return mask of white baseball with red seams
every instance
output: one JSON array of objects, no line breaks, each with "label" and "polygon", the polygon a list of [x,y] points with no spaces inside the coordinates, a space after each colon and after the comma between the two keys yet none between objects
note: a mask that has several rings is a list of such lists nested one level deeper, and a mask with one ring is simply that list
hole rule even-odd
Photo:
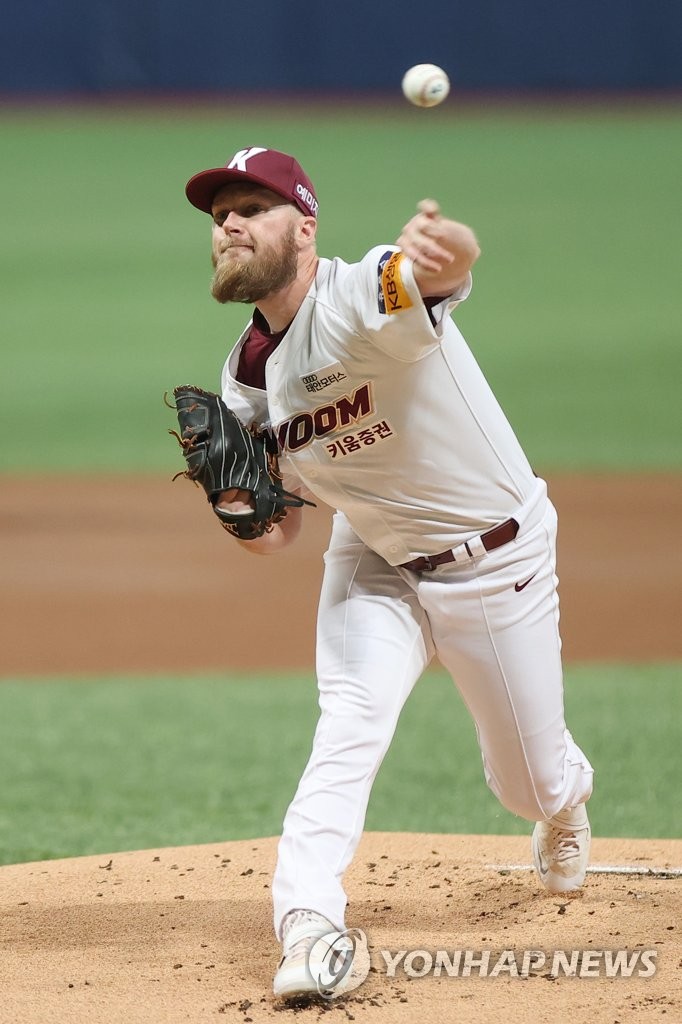
[{"label": "white baseball with red seams", "polygon": [[401,84],[403,93],[410,102],[417,106],[428,108],[440,104],[448,96],[450,89],[450,81],[445,71],[437,65],[426,63],[413,66],[405,72]]},{"label": "white baseball with red seams", "polygon": [[[475,721],[488,785],[509,810],[534,822],[588,800],[593,770],[565,727],[555,567],[556,514],[475,359],[449,314],[469,293],[470,281],[429,312],[415,282],[411,261],[390,245],[375,247],[357,264],[320,259],[315,280],[283,339],[266,363],[266,391],[238,383],[235,372],[248,327],[224,366],[222,384],[224,401],[245,421],[270,426],[279,439],[287,488],[299,481],[311,495],[337,509],[325,565],[317,628],[317,667],[321,712],[311,757],[285,819],[273,885],[274,917],[277,934],[287,911],[311,907],[343,930],[346,899],[341,880],[360,839],[372,783],[392,738],[400,710],[420,675],[435,654],[452,676]],[[515,539],[487,553],[479,536],[512,516],[520,525]],[[402,563],[451,548],[459,552],[458,560],[424,573],[401,568]],[[456,782],[456,755],[453,751],[453,786]]]}]

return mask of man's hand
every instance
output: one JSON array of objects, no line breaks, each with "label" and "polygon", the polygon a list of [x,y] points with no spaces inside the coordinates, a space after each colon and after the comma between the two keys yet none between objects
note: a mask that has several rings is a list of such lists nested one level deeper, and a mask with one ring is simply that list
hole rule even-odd
[{"label": "man's hand", "polygon": [[222,492],[216,502],[216,506],[222,508],[226,511],[238,514],[242,512],[247,512],[253,510],[255,506],[250,491],[233,488]]},{"label": "man's hand", "polygon": [[471,268],[481,252],[473,231],[467,226],[443,217],[438,203],[431,199],[424,199],[418,205],[418,213],[410,219],[404,227],[396,243],[413,262],[415,279],[422,296],[446,296],[464,283]]},{"label": "man's hand", "polygon": [[289,510],[313,503],[283,489],[276,456],[269,446],[269,437],[262,431],[247,428],[225,404],[219,395],[191,385],[174,387],[179,431],[171,430],[181,447],[188,468],[180,474],[202,486],[223,528],[241,541],[253,541],[268,533],[277,524],[284,520]]},{"label": "man's hand", "polygon": [[[273,525],[270,531],[255,539],[248,541],[238,541],[241,547],[253,554],[273,554],[290,544],[299,534],[302,521],[301,509],[297,508],[289,508],[285,518]],[[249,491],[232,488],[221,493],[216,503],[217,506],[232,514],[248,513],[252,511],[254,507],[252,496]]]}]

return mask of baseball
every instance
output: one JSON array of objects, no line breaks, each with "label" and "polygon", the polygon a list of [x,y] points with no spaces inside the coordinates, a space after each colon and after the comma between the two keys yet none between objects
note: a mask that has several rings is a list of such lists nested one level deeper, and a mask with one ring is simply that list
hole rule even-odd
[{"label": "baseball", "polygon": [[432,107],[442,102],[447,96],[450,90],[449,78],[443,69],[433,64],[419,64],[410,68],[404,75],[402,81],[402,90],[405,96],[412,104],[422,107]]}]

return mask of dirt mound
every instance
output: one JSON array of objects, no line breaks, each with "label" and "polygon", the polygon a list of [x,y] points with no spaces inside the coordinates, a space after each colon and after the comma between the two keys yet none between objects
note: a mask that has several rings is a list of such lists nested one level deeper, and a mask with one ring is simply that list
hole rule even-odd
[{"label": "dirt mound", "polygon": [[[276,855],[275,838],[44,862],[0,868],[0,915],[2,935],[1,1018],[11,1024],[189,1024],[283,1021],[294,1014],[299,1021],[346,1020],[416,1024],[467,1020],[467,1024],[520,1024],[572,1019],[593,1024],[682,1020],[680,879],[661,875],[682,865],[682,840],[594,840],[593,870],[580,894],[562,898],[542,892],[528,864],[530,843],[523,837],[462,836],[366,833],[346,880],[350,903],[347,922],[367,933],[373,966],[366,981],[344,999],[325,1005],[284,1011],[272,1001],[271,984],[279,953],[271,925],[270,883]],[[416,977],[440,949],[459,970]],[[626,950],[634,971],[615,970],[617,950]],[[565,976],[573,951],[590,951],[574,963],[579,976]],[[391,963],[400,951],[408,951],[390,977],[383,949]],[[544,952],[544,965],[536,954],[523,968],[525,950]]]}]

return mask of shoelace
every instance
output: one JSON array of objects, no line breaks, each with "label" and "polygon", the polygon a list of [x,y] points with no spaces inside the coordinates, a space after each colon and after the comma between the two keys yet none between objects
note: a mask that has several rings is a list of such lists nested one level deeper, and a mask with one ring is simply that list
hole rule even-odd
[{"label": "shoelace", "polygon": [[299,923],[307,918],[312,917],[308,910],[297,910],[287,914],[284,929],[284,938],[289,932],[289,931]]},{"label": "shoelace", "polygon": [[286,921],[283,936],[283,945],[286,951],[286,956],[294,956],[306,952],[311,945],[316,941],[319,936],[310,934],[304,935],[292,945],[290,946],[287,941],[288,936],[293,928],[303,921],[310,920],[311,924],[315,920],[309,912],[305,910],[298,910],[288,915]]},{"label": "shoelace", "polygon": [[300,955],[307,954],[317,940],[317,936],[306,935],[300,939],[291,946],[287,947],[286,957],[294,959]]},{"label": "shoelace", "polygon": [[553,828],[552,841],[552,845],[555,851],[555,858],[559,863],[571,858],[580,852],[580,844],[576,832]]}]

